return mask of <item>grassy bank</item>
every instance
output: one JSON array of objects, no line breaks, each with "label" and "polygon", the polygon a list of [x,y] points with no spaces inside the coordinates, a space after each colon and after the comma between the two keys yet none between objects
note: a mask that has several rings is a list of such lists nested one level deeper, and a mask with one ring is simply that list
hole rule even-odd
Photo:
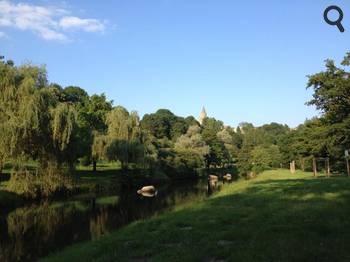
[{"label": "grassy bank", "polygon": [[94,242],[85,243],[70,247],[62,252],[45,259],[44,261],[201,261],[339,261],[350,261],[350,251],[347,246],[350,241],[350,179],[344,177],[322,178],[313,179],[310,173],[299,173],[292,175],[285,171],[268,171],[252,181],[240,181],[227,187],[221,192],[208,200],[189,206],[180,208],[170,213],[132,224],[119,231]]},{"label": "grassy bank", "polygon": [[117,181],[119,180],[120,174],[120,165],[113,163],[106,163],[104,164],[99,164],[97,167],[97,171],[92,171],[92,167],[88,166],[89,167],[83,166],[77,166],[76,170],[74,175],[77,179],[78,184],[77,185],[78,191],[84,191],[82,192],[90,191],[94,192],[95,191],[105,191],[114,190],[117,185]]},{"label": "grassy bank", "polygon": [[[74,175],[77,181],[76,188],[76,193],[95,193],[115,191],[118,189],[118,177],[121,173],[120,168],[117,164],[113,163],[106,164],[102,164],[98,166],[98,170],[95,172],[91,171],[91,167],[78,166]],[[0,209],[3,211],[8,211],[21,206],[26,203],[29,203],[34,200],[26,199],[20,195],[12,192],[9,192],[7,186],[9,182],[11,170],[11,164],[8,164],[0,177]],[[27,168],[35,170],[37,167],[36,163],[32,162],[32,163],[25,164]]]},{"label": "grassy bank", "polygon": [[[147,177],[141,170],[122,170],[118,163],[99,163],[97,167],[97,171],[92,171],[92,166],[86,166],[78,165],[72,176],[74,179],[74,191],[64,194],[58,195],[50,200],[57,200],[82,194],[84,195],[89,194],[101,194],[113,192],[119,192],[126,178],[130,178],[136,185],[152,184],[156,181],[164,183],[169,181],[156,174],[149,179]],[[25,197],[10,191],[8,187],[11,171],[12,173],[12,166],[9,162],[0,177],[0,209],[8,211],[18,207],[26,203],[30,203],[32,201],[37,201],[38,199],[25,198]],[[38,167],[36,162],[30,162],[25,165],[29,170],[34,170]]]}]

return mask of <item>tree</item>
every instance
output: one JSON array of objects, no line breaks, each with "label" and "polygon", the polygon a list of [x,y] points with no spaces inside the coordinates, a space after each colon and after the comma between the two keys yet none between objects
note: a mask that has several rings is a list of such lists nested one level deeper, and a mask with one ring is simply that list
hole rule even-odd
[{"label": "tree", "polygon": [[76,113],[75,109],[71,104],[60,101],[62,96],[60,88],[48,84],[45,68],[33,66],[29,64],[17,67],[12,63],[8,63],[0,62],[0,117],[1,121],[0,126],[3,141],[0,144],[0,161],[3,163],[6,158],[10,158],[15,164],[14,172],[11,176],[9,183],[11,189],[15,191],[19,188],[19,183],[26,181],[35,181],[32,177],[33,173],[25,169],[23,162],[27,159],[32,159],[38,161],[40,165],[38,170],[37,181],[32,188],[35,195],[39,190],[42,195],[52,194],[56,190],[64,188],[67,184],[65,179],[61,176],[64,172],[64,167],[68,166],[72,169],[76,158]]},{"label": "tree", "polygon": [[96,95],[97,94],[90,96],[81,113],[81,117],[82,121],[84,121],[86,126],[92,130],[97,132],[103,134],[107,132],[107,123],[106,121],[108,112],[111,112],[112,108],[113,101],[108,101],[105,95],[106,94]]},{"label": "tree", "polygon": [[[240,134],[237,132],[238,137],[236,139],[241,138],[241,146],[238,154],[237,163],[241,173],[247,173],[251,171],[258,173],[268,168],[274,167],[278,167],[285,157],[287,160],[293,156],[287,156],[290,152],[290,130],[288,126],[275,123],[267,124],[260,127],[256,127],[249,123],[241,123],[238,130]],[[283,152],[285,153],[284,158],[277,156],[280,152],[280,146],[284,146]]]},{"label": "tree", "polygon": [[106,95],[103,94],[99,95],[93,95],[87,99],[79,99],[84,101],[79,108],[79,117],[78,117],[80,141],[81,141],[81,148],[80,146],[82,152],[80,156],[83,156],[87,161],[84,162],[90,163],[92,160],[93,166],[93,170],[96,171],[97,161],[102,158],[102,155],[97,156],[95,151],[96,147],[96,143],[101,147],[101,139],[104,139],[107,131],[107,126],[106,121],[107,115],[112,109],[112,101],[107,101]]},{"label": "tree", "polygon": [[77,117],[77,113],[75,109],[71,105],[64,103],[59,103],[58,106],[51,110],[52,121],[51,125],[52,131],[52,136],[54,148],[55,159],[57,163],[65,162],[69,164],[71,171],[73,168],[74,163],[78,157],[78,153],[77,148],[73,145],[78,142],[75,136],[76,135]]},{"label": "tree", "polygon": [[106,154],[106,150],[108,142],[108,140],[106,136],[98,133],[96,134],[94,134],[94,138],[92,146],[92,155],[93,171],[96,172],[97,170],[97,162],[103,159]]},{"label": "tree", "polygon": [[207,146],[200,133],[200,127],[196,125],[190,127],[185,135],[183,135],[177,139],[177,141],[175,144],[175,151],[177,154],[175,161],[179,164],[184,166],[186,170],[192,170],[196,168],[202,167],[204,163],[204,157],[209,154],[210,150],[209,146]]},{"label": "tree", "polygon": [[268,144],[272,144],[276,145],[281,137],[282,136],[290,131],[290,128],[286,125],[284,125],[276,123],[269,123],[271,124],[266,124],[258,128],[263,132],[264,136],[264,143]]},{"label": "tree", "polygon": [[189,124],[193,122],[192,118],[185,119],[181,117],[174,115],[171,111],[164,109],[159,109],[156,113],[152,114],[146,114],[143,118],[141,122],[141,126],[143,130],[147,130],[150,134],[159,139],[166,138],[170,140],[175,140],[182,135],[185,134],[189,126]]},{"label": "tree", "polygon": [[89,97],[89,96],[85,90],[79,87],[75,86],[69,86],[65,88],[64,88],[63,92],[65,101],[69,102],[83,106],[88,101]]},{"label": "tree", "polygon": [[308,102],[308,105],[314,105],[323,114],[320,118],[321,128],[323,135],[327,153],[333,157],[333,162],[338,162],[337,166],[339,170],[344,168],[342,163],[344,151],[350,147],[350,77],[350,73],[346,70],[350,65],[350,53],[347,53],[341,64],[342,68],[335,65],[334,60],[326,60],[326,70],[322,72],[309,76],[308,88],[312,88],[314,92],[312,100]]},{"label": "tree", "polygon": [[0,175],[1,173],[5,162],[9,155],[10,141],[11,134],[9,128],[11,112],[16,107],[15,94],[15,88],[16,69],[13,65],[9,65],[1,59],[0,64],[0,133],[2,137],[0,140]]},{"label": "tree", "polygon": [[202,131],[198,125],[194,125],[188,129],[186,134],[178,138],[175,144],[174,149],[175,151],[174,164],[176,167],[182,174],[193,173],[196,168],[201,168],[204,164],[204,158],[209,152],[209,148],[204,141],[200,133]]},{"label": "tree", "polygon": [[136,112],[129,113],[124,107],[118,106],[111,111],[107,116],[106,122],[108,127],[107,137],[108,136],[107,156],[109,160],[117,160],[121,162],[123,168],[127,168],[129,163],[136,163],[139,161],[143,160],[144,154],[144,148],[142,144],[142,134],[139,122],[139,118]]},{"label": "tree", "polygon": [[195,126],[200,126],[199,122],[192,116],[189,116],[185,118],[185,121],[188,127]]},{"label": "tree", "polygon": [[5,84],[2,89],[1,105],[4,106],[1,111],[5,120],[3,123],[3,128],[8,136],[4,139],[11,141],[8,148],[9,154],[13,159],[25,154],[30,157],[43,159],[46,151],[52,153],[53,149],[51,146],[52,136],[50,127],[51,115],[51,111],[58,104],[50,90],[45,88],[46,82],[45,78],[46,74],[44,69],[26,65],[19,68],[14,68],[15,74],[9,77],[13,77],[12,84]]},{"label": "tree", "polygon": [[229,156],[226,160],[227,164],[229,164],[233,163],[233,160],[237,158],[239,150],[240,142],[239,140],[238,142],[235,132],[230,128],[228,127],[222,130],[217,133],[217,137],[223,142],[225,147],[229,154]]},{"label": "tree", "polygon": [[327,135],[326,127],[322,123],[322,121],[318,118],[313,118],[313,119],[305,121],[305,123],[297,127],[296,129],[289,132],[280,137],[278,144],[280,148],[282,158],[281,160],[286,166],[292,161],[297,161],[303,171],[304,170],[310,167],[310,162],[313,157],[326,157],[331,155],[331,151],[334,146],[329,145]]},{"label": "tree", "polygon": [[209,155],[208,153],[205,158],[206,162],[206,166],[208,169],[211,165],[216,166],[221,166],[228,162],[229,154],[222,140],[220,140],[217,134],[224,129],[223,121],[219,121],[214,118],[205,118],[202,125],[202,136],[207,145],[209,145],[210,149]]},{"label": "tree", "polygon": [[281,155],[279,149],[279,147],[275,145],[271,145],[266,147],[262,146],[258,146],[253,149],[251,153],[251,159],[253,167],[253,171],[257,173],[261,172],[268,169],[275,168],[279,167],[279,166],[281,159]]}]

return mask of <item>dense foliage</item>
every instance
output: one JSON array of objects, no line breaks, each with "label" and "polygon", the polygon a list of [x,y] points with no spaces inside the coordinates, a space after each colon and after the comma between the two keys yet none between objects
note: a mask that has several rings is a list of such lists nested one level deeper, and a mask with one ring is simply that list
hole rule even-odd
[{"label": "dense foliage", "polygon": [[345,156],[344,151],[350,149],[350,72],[346,71],[350,64],[350,53],[348,53],[341,63],[341,66],[337,66],[333,60],[326,60],[325,71],[309,76],[308,88],[312,88],[314,92],[313,99],[306,104],[315,106],[321,112],[321,116],[307,121],[296,129],[284,136],[281,142],[281,146],[284,159],[289,160],[297,160],[301,169],[310,168],[311,164],[310,158],[321,159],[329,158],[333,171],[345,172]]},{"label": "dense foliage", "polygon": [[[257,173],[270,168],[287,167],[291,161],[296,161],[299,168],[304,169],[311,168],[312,158],[327,158],[331,160],[333,170],[344,172],[344,150],[350,149],[350,73],[345,70],[350,64],[350,53],[338,68],[332,60],[326,60],[326,71],[309,76],[308,88],[312,88],[314,92],[313,99],[307,104],[316,106],[321,113],[320,117],[309,120],[295,129],[276,123],[256,127],[249,123],[242,123],[236,128],[225,126],[223,122],[212,118],[205,118],[201,126],[192,115],[186,118],[177,116],[167,109],[161,109],[152,114],[146,114],[141,120],[137,112],[130,112],[121,106],[114,106],[112,101],[108,101],[105,95],[90,95],[82,88],[73,86],[63,87],[48,82],[45,68],[27,64],[16,67],[12,61],[0,60],[0,173],[6,161],[13,163],[13,171],[9,185],[10,190],[31,196],[47,196],[73,188],[74,181],[72,175],[76,164],[91,165],[96,172],[98,161],[118,161],[123,169],[148,170],[151,174],[160,172],[172,178],[182,178],[195,175],[201,169],[238,167],[241,174]],[[37,162],[39,167],[34,170],[27,168],[22,164],[29,160]]]}]

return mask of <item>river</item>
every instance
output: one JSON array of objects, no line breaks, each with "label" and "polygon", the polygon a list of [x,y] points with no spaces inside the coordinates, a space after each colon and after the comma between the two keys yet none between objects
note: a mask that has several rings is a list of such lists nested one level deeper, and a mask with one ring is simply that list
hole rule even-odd
[{"label": "river", "polygon": [[204,199],[213,192],[220,190],[222,186],[221,182],[213,188],[208,186],[207,181],[198,181],[172,185],[158,189],[157,195],[153,197],[138,195],[135,190],[127,192],[112,193],[101,195],[82,195],[63,201],[39,203],[24,206],[7,213],[0,215],[0,262],[25,261],[35,261],[53,252],[57,252],[68,246],[79,242],[95,240],[132,222],[150,217],[156,214],[167,212],[180,205],[197,201]]}]

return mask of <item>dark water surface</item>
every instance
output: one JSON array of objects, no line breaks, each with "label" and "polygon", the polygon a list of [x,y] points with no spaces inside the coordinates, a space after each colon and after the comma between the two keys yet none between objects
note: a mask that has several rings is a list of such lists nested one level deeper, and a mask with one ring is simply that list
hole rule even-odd
[{"label": "dark water surface", "polygon": [[181,204],[194,202],[205,198],[214,191],[220,190],[221,184],[208,188],[207,181],[199,181],[173,185],[159,189],[157,196],[151,198],[137,195],[136,191],[117,193],[100,196],[81,196],[58,202],[35,204],[18,208],[8,213],[0,215],[0,262],[17,261],[34,261],[51,253],[78,242],[94,240],[134,221],[147,218],[153,215],[166,212]]}]

